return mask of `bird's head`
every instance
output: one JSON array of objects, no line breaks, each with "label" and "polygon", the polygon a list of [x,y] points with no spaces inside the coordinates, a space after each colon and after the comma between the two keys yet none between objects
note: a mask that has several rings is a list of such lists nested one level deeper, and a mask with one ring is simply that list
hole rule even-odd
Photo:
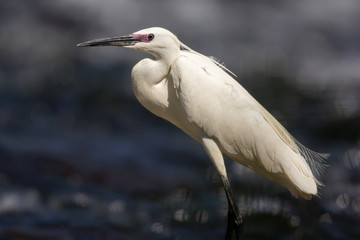
[{"label": "bird's head", "polygon": [[163,28],[157,27],[153,27],[138,31],[132,34],[124,36],[99,39],[92,40],[78,44],[77,47],[104,46],[117,46],[132,49],[138,50],[152,55],[156,58],[160,58],[166,55],[177,53],[180,49],[180,42],[174,34],[167,30]]}]

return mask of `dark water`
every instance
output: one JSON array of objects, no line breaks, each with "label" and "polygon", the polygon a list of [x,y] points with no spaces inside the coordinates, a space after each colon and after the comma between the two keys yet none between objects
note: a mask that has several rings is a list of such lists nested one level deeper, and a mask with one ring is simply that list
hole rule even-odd
[{"label": "dark water", "polygon": [[[10,1],[0,4],[2,41],[0,59],[0,239],[14,240],[35,239],[75,240],[91,239],[223,239],[226,227],[227,203],[217,174],[200,145],[170,124],[150,114],[137,103],[131,91],[130,82],[131,66],[142,57],[134,53],[135,58],[128,58],[131,54],[120,49],[75,49],[74,44],[88,39],[90,32],[101,32],[107,27],[114,31],[120,31],[100,22],[101,16],[97,7],[82,9],[68,1],[60,1],[54,5],[39,1]],[[290,59],[280,67],[271,60],[259,61],[260,68],[243,62],[232,63],[241,83],[305,145],[316,151],[332,153],[326,170],[320,178],[325,185],[320,191],[319,196],[310,201],[293,198],[287,190],[230,161],[226,161],[231,183],[240,209],[245,217],[244,239],[360,239],[360,88],[359,79],[339,71],[339,84],[322,83],[321,72],[314,74],[313,84],[294,81],[301,73],[295,60]],[[346,29],[319,21],[319,25],[310,25],[309,29],[319,31],[330,42],[326,54],[351,52],[355,63],[357,50],[349,50],[359,35],[347,35]],[[188,37],[196,44],[197,40],[190,36],[203,33],[194,30]],[[135,24],[122,27],[135,31],[139,27]],[[292,54],[298,51],[295,46],[284,50]],[[160,7],[162,1],[154,1],[153,9]],[[303,52],[293,57],[299,59],[307,55]],[[263,5],[259,2],[252,7],[262,9]],[[245,45],[249,39],[237,38]],[[148,22],[156,26],[158,20]],[[187,31],[179,27],[179,34]],[[223,37],[216,34],[219,43]]]},{"label": "dark water", "polygon": [[[100,131],[101,127],[90,120],[84,121],[92,127],[79,126],[84,122],[75,120],[76,127],[59,131],[53,129],[51,124],[41,129],[31,129],[29,124],[21,120],[10,123],[16,126],[23,124],[29,126],[14,130],[4,130],[0,140],[1,152],[0,235],[2,239],[218,239],[223,237],[226,225],[227,204],[217,174],[199,145],[168,124],[153,119],[147,122],[147,113],[138,110],[128,112],[123,118],[132,117],[134,126],[124,131],[120,126],[113,126],[112,131]],[[338,144],[330,160],[331,165],[324,174],[323,180],[326,186],[320,191],[320,197],[309,201],[295,199],[284,189],[229,161],[227,163],[238,203],[245,216],[245,239],[357,239],[360,235],[358,228],[359,200],[358,187],[359,149],[353,148],[345,149],[347,144]],[[43,121],[50,121],[55,116],[47,116]],[[138,114],[144,114],[146,118],[139,118]],[[106,127],[111,127],[111,123],[107,123]]]},{"label": "dark water", "polygon": [[[71,99],[55,94],[37,98],[4,95],[1,100],[2,120],[0,143],[1,172],[0,177],[0,238],[5,239],[222,239],[226,228],[227,202],[217,175],[201,146],[170,124],[153,116],[135,102],[123,102],[112,96],[104,98],[105,92],[86,101],[79,97]],[[336,121],[324,122],[321,118],[309,119],[316,114],[318,105],[325,104],[315,99],[307,99],[303,96],[303,108],[286,118],[295,129],[289,129],[315,148],[332,154],[328,162],[329,166],[321,178],[325,185],[320,192],[320,196],[308,201],[294,198],[284,189],[227,159],[228,170],[239,206],[245,217],[245,239],[359,239],[359,223],[360,204],[359,189],[360,148],[353,140],[354,136],[358,139],[359,122],[340,118]],[[285,108],[284,112],[293,110]],[[307,112],[306,118],[302,112]]]}]

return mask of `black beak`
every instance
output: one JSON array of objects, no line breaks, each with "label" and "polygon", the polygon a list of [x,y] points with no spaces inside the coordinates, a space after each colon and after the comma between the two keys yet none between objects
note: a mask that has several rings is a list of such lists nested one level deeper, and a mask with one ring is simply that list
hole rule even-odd
[{"label": "black beak", "polygon": [[129,36],[124,36],[108,38],[98,39],[92,40],[77,44],[76,46],[79,47],[102,46],[121,46],[119,47],[131,46],[139,42],[141,42],[141,38],[137,37],[133,37],[133,35],[127,35]]}]

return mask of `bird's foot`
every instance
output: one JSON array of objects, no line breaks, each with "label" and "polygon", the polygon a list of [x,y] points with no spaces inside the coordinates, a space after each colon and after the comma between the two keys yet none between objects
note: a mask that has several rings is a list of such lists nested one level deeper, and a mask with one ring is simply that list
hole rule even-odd
[{"label": "bird's foot", "polygon": [[235,239],[237,240],[241,240],[242,238],[243,227],[243,223],[241,215],[237,214],[232,210],[229,209],[228,216],[228,222],[227,229],[226,233],[225,240],[232,240],[233,233],[235,232]]}]

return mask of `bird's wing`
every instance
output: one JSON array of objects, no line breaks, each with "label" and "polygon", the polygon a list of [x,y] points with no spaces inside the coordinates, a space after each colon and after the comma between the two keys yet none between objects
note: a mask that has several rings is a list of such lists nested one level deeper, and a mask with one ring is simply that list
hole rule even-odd
[{"label": "bird's wing", "polygon": [[244,165],[269,178],[279,182],[276,178],[276,173],[284,173],[296,183],[296,187],[306,190],[306,185],[311,185],[307,192],[316,192],[316,184],[312,173],[304,158],[299,154],[299,149],[290,134],[239,84],[209,59],[199,54],[184,52],[172,67],[172,77],[178,98],[183,108],[188,122],[197,127],[198,134],[203,134],[214,139],[227,154]]},{"label": "bird's wing", "polygon": [[174,84],[178,97],[186,115],[188,121],[197,125],[200,131],[210,137],[215,137],[224,140],[225,148],[229,153],[235,154],[239,153],[238,144],[244,149],[250,150],[255,143],[250,143],[259,133],[252,127],[261,124],[266,126],[270,126],[264,119],[261,109],[257,103],[244,88],[220,69],[208,58],[193,54],[183,53],[172,67],[172,72]]}]

